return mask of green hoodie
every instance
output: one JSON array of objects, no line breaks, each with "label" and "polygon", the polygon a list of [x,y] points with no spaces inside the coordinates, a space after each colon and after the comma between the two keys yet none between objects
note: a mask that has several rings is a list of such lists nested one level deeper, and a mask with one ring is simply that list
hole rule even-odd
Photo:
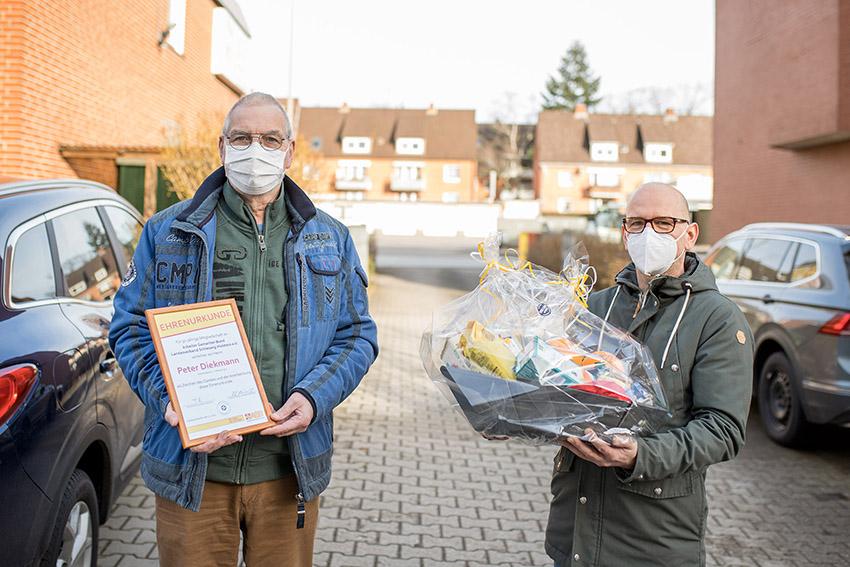
[{"label": "green hoodie", "polygon": [[[290,225],[282,190],[279,197],[266,208],[265,221],[261,232],[247,204],[226,181],[216,211],[216,236],[213,272],[213,299],[235,298],[269,403],[278,410],[283,402],[283,385],[285,366],[286,340],[283,315],[287,301],[283,256],[284,244]],[[278,479],[293,472],[287,439],[253,433],[243,436],[243,441],[218,450],[209,456],[206,480],[238,484],[251,484]]]},{"label": "green hoodie", "polygon": [[734,458],[743,446],[752,386],[753,340],[747,321],[736,305],[718,292],[712,272],[694,255],[688,252],[683,276],[654,278],[645,294],[639,289],[634,265],[629,265],[617,277],[615,286],[590,295],[589,309],[612,324],[628,331],[648,347],[656,363],[672,416],[669,424],[660,431],[638,439],[637,462],[632,471],[599,467],[575,457],[573,453],[563,448],[556,456],[552,486],[553,495],[546,537],[546,551],[559,565],[638,566],[663,565],[698,566],[705,565],[704,539],[707,510],[704,478],[709,465]]}]

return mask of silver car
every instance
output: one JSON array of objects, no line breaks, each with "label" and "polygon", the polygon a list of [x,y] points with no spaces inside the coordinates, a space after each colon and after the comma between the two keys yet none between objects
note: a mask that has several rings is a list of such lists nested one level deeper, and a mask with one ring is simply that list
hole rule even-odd
[{"label": "silver car", "polygon": [[850,424],[850,226],[833,226],[787,223],[755,223],[726,236],[709,250],[705,260],[714,273],[721,291],[737,303],[748,319],[755,338],[754,392],[762,420],[769,436],[783,445],[795,445],[805,441],[808,423]]}]

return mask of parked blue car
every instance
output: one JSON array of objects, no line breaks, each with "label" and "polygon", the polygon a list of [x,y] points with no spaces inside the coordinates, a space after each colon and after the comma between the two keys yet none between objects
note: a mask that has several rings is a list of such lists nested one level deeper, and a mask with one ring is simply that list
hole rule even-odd
[{"label": "parked blue car", "polygon": [[107,342],[113,298],[141,233],[141,218],[133,206],[104,185],[78,180],[59,180],[0,183],[0,275],[0,508],[0,533],[5,534],[0,558],[1,565],[95,566],[97,561],[98,525],[104,522],[114,501],[138,471],[143,431],[143,408],[122,375]]}]

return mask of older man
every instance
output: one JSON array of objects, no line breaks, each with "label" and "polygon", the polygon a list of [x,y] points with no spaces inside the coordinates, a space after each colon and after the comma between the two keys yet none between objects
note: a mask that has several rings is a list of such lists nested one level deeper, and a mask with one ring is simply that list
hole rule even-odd
[{"label": "older man", "polygon": [[642,438],[616,437],[610,445],[595,436],[588,442],[571,438],[556,456],[552,486],[552,501],[546,538],[546,550],[558,565],[629,566],[694,566],[705,565],[704,539],[707,511],[705,477],[708,466],[735,457],[742,448],[751,393],[753,355],[751,333],[743,315],[733,303],[718,292],[712,272],[691,252],[699,232],[697,224],[691,222],[686,200],[674,187],[659,183],[641,185],[629,200],[622,230],[625,247],[633,261],[616,276],[616,285],[591,295],[589,306],[592,312],[634,335],[652,351],[673,417],[662,430]]},{"label": "older man", "polygon": [[[329,483],[332,447],[332,410],[353,391],[377,355],[376,327],[368,312],[365,274],[346,227],[314,207],[304,192],[283,173],[291,164],[295,148],[289,118],[275,98],[260,92],[242,97],[228,113],[218,145],[223,165],[203,182],[192,199],[177,204],[153,216],[145,226],[128,273],[116,298],[110,341],[126,377],[146,407],[142,478],[156,495],[157,542],[162,566],[236,565],[241,535],[245,560],[251,566],[310,566],[318,512],[318,496]],[[184,450],[144,315],[145,309],[235,297],[276,424],[258,433],[242,436],[225,433],[190,450]]]}]

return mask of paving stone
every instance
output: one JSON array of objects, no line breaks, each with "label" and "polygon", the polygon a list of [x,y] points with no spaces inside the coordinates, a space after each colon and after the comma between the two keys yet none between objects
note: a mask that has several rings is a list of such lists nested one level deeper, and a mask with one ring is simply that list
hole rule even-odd
[{"label": "paving stone", "polygon": [[[359,389],[334,412],[336,434],[332,482],[322,498],[314,566],[470,567],[498,565],[552,567],[543,547],[550,495],[549,488],[555,448],[533,447],[514,442],[490,442],[475,434],[434,387],[422,369],[418,353],[420,332],[429,322],[432,309],[457,297],[460,292],[377,274],[370,284],[370,303],[379,327],[380,357]],[[707,491],[710,509],[707,525],[707,566],[743,565],[765,567],[850,566],[850,500],[848,435],[834,434],[835,442],[824,442],[815,450],[799,451],[782,448],[766,439],[755,415],[750,418],[747,444],[738,459],[709,468]],[[99,566],[156,565],[154,497],[137,476],[119,499],[101,533]]]}]

